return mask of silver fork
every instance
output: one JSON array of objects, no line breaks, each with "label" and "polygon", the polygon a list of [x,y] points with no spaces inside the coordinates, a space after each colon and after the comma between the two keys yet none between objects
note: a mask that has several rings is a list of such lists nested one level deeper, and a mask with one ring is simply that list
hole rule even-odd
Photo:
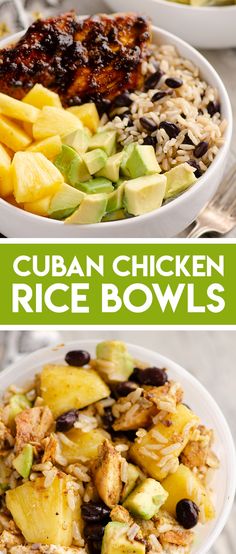
[{"label": "silver fork", "polygon": [[195,221],[193,227],[186,237],[190,238],[197,238],[208,232],[215,232],[220,235],[225,235],[236,226],[236,162],[232,167],[224,178],[219,188],[214,196],[208,204],[202,210]]}]

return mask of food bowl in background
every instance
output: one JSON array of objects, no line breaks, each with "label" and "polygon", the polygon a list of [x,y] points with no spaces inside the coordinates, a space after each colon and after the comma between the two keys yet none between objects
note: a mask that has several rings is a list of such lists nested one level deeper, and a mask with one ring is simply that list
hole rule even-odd
[{"label": "food bowl in background", "polygon": [[[184,401],[199,415],[204,424],[215,430],[216,440],[214,449],[220,460],[220,467],[215,473],[212,484],[214,492],[214,501],[216,508],[216,518],[204,526],[199,525],[195,530],[196,540],[190,554],[206,554],[213,545],[227,521],[233,502],[236,483],[236,464],[233,440],[227,423],[220,409],[207,390],[201,385],[199,381],[179,365],[167,358],[155,352],[139,346],[128,344],[128,350],[135,359],[139,359],[158,367],[167,367],[169,377],[181,383],[185,392]],[[39,350],[17,361],[6,369],[0,375],[0,389],[2,393],[11,384],[22,386],[31,381],[35,374],[40,372],[44,364],[51,363],[63,363],[66,353],[71,350],[85,349],[94,357],[97,340],[86,340],[84,341],[74,341],[66,344]]]},{"label": "food bowl in background", "polygon": [[177,35],[192,45],[199,48],[219,49],[224,48],[232,48],[236,47],[236,5],[218,6],[205,6],[199,7],[166,0],[145,0],[145,4],[140,0],[105,0],[107,4],[112,11],[125,11],[130,10],[144,12],[152,18],[153,23]]},{"label": "food bowl in background", "polygon": [[[212,86],[218,90],[221,104],[222,117],[226,119],[228,124],[225,136],[225,141],[206,173],[202,175],[195,184],[181,195],[162,207],[144,215],[139,216],[124,220],[86,225],[66,225],[62,222],[32,214],[10,204],[4,200],[0,198],[0,232],[10,238],[126,238],[148,238],[152,237],[165,238],[174,237],[190,224],[197,216],[200,211],[215,193],[220,183],[227,164],[232,132],[232,112],[228,94],[221,79],[215,70],[199,52],[177,37],[162,29],[153,26],[153,43],[158,44],[171,44],[177,48],[181,56],[186,57],[199,67],[202,77]],[[19,40],[23,33],[18,33],[0,42],[0,49]],[[114,2],[119,9],[119,2]],[[132,8],[131,1],[128,5]]]}]

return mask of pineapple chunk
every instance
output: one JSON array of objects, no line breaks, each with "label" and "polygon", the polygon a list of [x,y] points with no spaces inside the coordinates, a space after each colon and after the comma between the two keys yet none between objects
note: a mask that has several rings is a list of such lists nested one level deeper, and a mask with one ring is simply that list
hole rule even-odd
[{"label": "pineapple chunk", "polygon": [[100,377],[94,370],[62,365],[49,365],[44,366],[41,376],[41,395],[44,399],[44,403],[49,406],[55,418],[63,413],[72,409],[80,409],[109,396],[110,390]]},{"label": "pineapple chunk", "polygon": [[96,133],[100,121],[96,106],[94,103],[88,103],[78,106],[73,106],[69,108],[67,108],[67,111],[72,113],[73,114],[78,117],[85,127],[87,127],[92,133]]},{"label": "pineapple chunk", "polygon": [[[167,426],[160,422],[149,430],[144,437],[135,442],[130,451],[132,459],[146,471],[152,477],[160,481],[164,479],[169,474],[168,464],[172,457],[178,467],[178,458],[180,454],[185,447],[191,435],[192,430],[200,421],[196,415],[183,404],[179,404],[175,413],[168,415],[168,420],[171,424]],[[168,448],[177,443],[177,448],[170,452]],[[166,464],[163,465],[164,458],[166,458]]]},{"label": "pineapple chunk", "polygon": [[181,464],[175,474],[169,476],[161,483],[167,492],[169,492],[169,496],[164,505],[164,507],[169,513],[175,517],[176,513],[176,506],[179,501],[183,499],[190,499],[196,503],[202,513],[202,521],[207,521],[213,519],[215,516],[215,510],[208,492],[199,480],[189,468],[183,464]]},{"label": "pineapple chunk", "polygon": [[35,84],[33,88],[29,91],[23,99],[23,103],[24,102],[31,105],[37,107],[35,108],[41,109],[45,106],[52,106],[62,108],[62,105],[58,94],[46,88],[40,84]]},{"label": "pineapple chunk", "polygon": [[37,120],[40,112],[36,107],[25,104],[19,100],[18,100],[0,92],[0,113],[13,119],[16,119],[22,121],[33,123]]},{"label": "pineapple chunk", "polygon": [[34,202],[55,193],[64,181],[62,175],[52,163],[41,153],[25,152],[19,152],[15,154],[12,164],[13,183],[14,195],[18,203],[25,202]]},{"label": "pineapple chunk", "polygon": [[52,544],[70,547],[72,540],[72,534],[73,521],[78,521],[81,527],[80,497],[76,495],[76,504],[74,512],[69,507],[67,496],[67,488],[68,484],[71,479],[63,474],[59,474],[55,478],[50,486],[46,488],[44,487],[45,478],[38,478],[34,482],[28,481],[12,490],[7,491],[6,496],[6,501],[7,507],[11,513],[16,524],[21,531],[27,542],[34,543]]},{"label": "pineapple chunk", "polygon": [[15,152],[26,149],[32,141],[30,137],[25,133],[21,127],[14,122],[8,119],[2,115],[0,115],[0,132],[1,142]]},{"label": "pineapple chunk", "polygon": [[35,140],[40,140],[52,136],[58,135],[62,136],[67,135],[80,128],[80,130],[83,126],[79,119],[73,114],[63,109],[49,106],[44,106],[40,113],[39,117],[33,126],[33,135]]},{"label": "pineapple chunk", "polygon": [[47,138],[40,141],[33,142],[27,149],[27,151],[35,152],[39,152],[45,155],[48,159],[52,159],[58,155],[61,151],[62,147],[62,144],[61,139],[59,135],[55,135]]},{"label": "pineapple chunk", "polygon": [[48,216],[49,207],[51,202],[52,196],[48,196],[41,199],[31,202],[24,203],[24,210],[31,213],[44,217]]},{"label": "pineapple chunk", "polygon": [[66,442],[61,441],[61,446],[62,454],[65,456],[69,463],[74,463],[79,462],[81,457],[84,457],[90,460],[95,459],[98,454],[98,448],[103,442],[105,438],[105,434],[103,430],[99,429],[95,429],[88,432],[84,432],[79,429],[74,428],[66,433]]},{"label": "pineapple chunk", "polygon": [[33,124],[28,122],[23,122],[23,129],[29,137],[31,137],[32,140],[33,138]]},{"label": "pineapple chunk", "polygon": [[11,176],[11,159],[6,149],[0,144],[0,197],[5,198],[13,193],[13,186]]}]

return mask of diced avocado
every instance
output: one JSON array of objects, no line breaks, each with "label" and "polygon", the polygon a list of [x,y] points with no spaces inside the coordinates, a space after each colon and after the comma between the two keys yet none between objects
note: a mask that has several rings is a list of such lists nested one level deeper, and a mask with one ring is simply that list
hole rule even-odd
[{"label": "diced avocado", "polygon": [[150,519],[157,513],[159,509],[165,502],[167,500],[168,494],[158,481],[151,478],[147,478],[142,481],[128,496],[123,504],[124,507],[134,515],[146,520]]},{"label": "diced avocado", "polygon": [[123,152],[118,152],[120,153],[115,154],[107,159],[105,164],[103,168],[97,173],[97,176],[101,176],[109,179],[113,182],[117,182],[119,179],[119,175],[120,165],[123,158]]},{"label": "diced avocado", "polygon": [[171,197],[176,195],[185,190],[194,183],[195,183],[197,179],[194,172],[194,168],[185,162],[173,168],[164,174],[167,180],[167,182],[165,195],[165,199],[171,198]]},{"label": "diced avocado", "polygon": [[49,207],[48,213],[52,218],[61,220],[67,217],[72,214],[79,205],[85,196],[83,192],[67,184],[63,184],[58,191],[52,198]]},{"label": "diced avocado", "polygon": [[112,212],[106,213],[102,219],[102,222],[106,222],[115,221],[127,218],[126,213],[124,209],[120,209]]},{"label": "diced avocado", "polygon": [[87,167],[90,174],[92,175],[98,172],[105,166],[107,159],[107,155],[103,149],[99,148],[95,149],[88,152],[83,155],[83,159]]},{"label": "diced avocado", "polygon": [[101,554],[145,554],[145,544],[141,543],[141,542],[134,539],[132,541],[128,539],[128,535],[127,534],[130,528],[128,524],[117,522],[111,522],[106,525],[102,543],[102,547]]},{"label": "diced avocado", "polygon": [[92,194],[86,196],[82,201],[78,209],[69,217],[65,220],[64,224],[91,224],[100,222],[106,211],[107,201],[107,194]]},{"label": "diced avocado", "polygon": [[15,419],[15,418],[19,413],[28,408],[31,408],[31,403],[25,395],[21,394],[15,394],[10,398],[9,405],[9,413],[8,417],[9,423],[10,425]]},{"label": "diced avocado", "polygon": [[133,142],[128,145],[124,147],[122,161],[121,160],[120,170],[122,175],[129,178],[131,177],[130,173],[127,167],[127,162],[134,148],[138,143]]},{"label": "diced avocado", "polygon": [[107,212],[110,212],[121,209],[123,207],[124,189],[124,183],[121,185],[110,194],[109,193],[107,207]]},{"label": "diced avocado", "polygon": [[14,467],[17,471],[24,479],[28,479],[33,463],[33,446],[30,444],[26,444],[23,448],[19,455],[13,460],[13,465]]},{"label": "diced avocado", "polygon": [[166,179],[165,175],[156,174],[126,181],[124,185],[125,192],[124,197],[124,205],[129,213],[135,215],[141,215],[152,211],[161,206],[164,197],[166,186]]},{"label": "diced avocado", "polygon": [[112,362],[110,367],[104,367],[104,369],[99,370],[104,380],[110,382],[118,382],[127,380],[132,373],[134,368],[134,362],[132,356],[128,353],[126,345],[122,342],[118,341],[107,340],[97,344],[96,353],[96,357],[101,360]]},{"label": "diced avocado", "polygon": [[80,182],[87,181],[90,177],[90,173],[89,173],[86,165],[81,156],[77,153],[76,152],[76,156],[71,163],[70,168],[68,174],[68,183],[71,185],[76,187],[76,185]]},{"label": "diced avocado", "polygon": [[86,180],[90,178],[90,175],[88,171],[84,162],[79,154],[74,149],[67,145],[63,144],[62,149],[60,153],[53,162],[62,174],[67,182],[73,186],[77,185],[77,182]]},{"label": "diced avocado", "polygon": [[71,147],[76,150],[79,154],[82,154],[86,152],[88,148],[89,141],[90,135],[86,128],[82,129],[79,129],[75,131],[64,137],[63,138],[63,143]]},{"label": "diced avocado", "polygon": [[108,156],[110,156],[115,153],[116,143],[116,131],[106,131],[104,132],[96,133],[95,135],[90,138],[89,145],[88,149],[91,150],[95,149],[100,148],[104,150]]},{"label": "diced avocado", "polygon": [[102,178],[95,178],[88,181],[81,183],[78,184],[77,188],[87,194],[112,193],[114,190],[112,183],[108,179]]},{"label": "diced avocado", "polygon": [[126,167],[132,179],[134,179],[142,176],[155,174],[161,172],[161,169],[157,161],[155,151],[152,145],[143,145],[135,144],[135,145],[130,154],[126,163]]},{"label": "diced avocado", "polygon": [[124,177],[122,178],[123,177],[119,178],[120,179],[116,182],[114,184],[115,189],[116,189],[123,184],[126,180]]},{"label": "diced avocado", "polygon": [[127,497],[131,493],[135,486],[137,481],[140,476],[140,470],[134,465],[130,463],[128,464],[127,473],[127,480],[124,486],[122,493],[121,502],[124,502]]}]

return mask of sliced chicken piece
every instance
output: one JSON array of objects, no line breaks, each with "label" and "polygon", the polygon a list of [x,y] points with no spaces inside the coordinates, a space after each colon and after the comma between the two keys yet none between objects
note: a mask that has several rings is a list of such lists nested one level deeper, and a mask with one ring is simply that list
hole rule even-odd
[{"label": "sliced chicken piece", "polygon": [[110,441],[106,439],[101,445],[98,458],[95,462],[93,469],[93,474],[95,485],[99,495],[107,506],[111,508],[115,507],[119,501],[122,489],[121,470],[122,459],[120,454],[116,450]]},{"label": "sliced chicken piece", "polygon": [[30,409],[27,409],[18,414],[15,420],[16,424],[16,442],[15,446],[16,452],[21,451],[25,444],[30,443],[34,444],[38,447],[40,447],[40,443],[47,435],[53,424],[53,415],[48,407],[35,407]]}]

